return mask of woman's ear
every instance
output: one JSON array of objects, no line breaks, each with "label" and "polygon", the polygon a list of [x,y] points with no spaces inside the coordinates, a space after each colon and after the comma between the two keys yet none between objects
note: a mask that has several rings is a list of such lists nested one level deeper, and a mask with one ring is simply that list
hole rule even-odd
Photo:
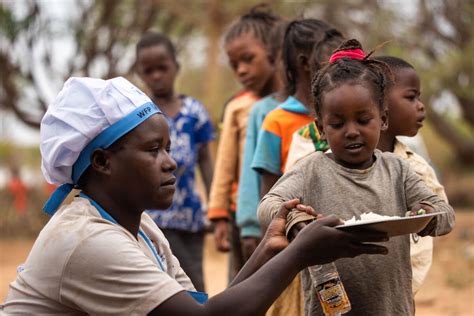
[{"label": "woman's ear", "polygon": [[381,113],[381,120],[382,122],[381,127],[381,131],[384,132],[388,129],[388,110],[385,108]]},{"label": "woman's ear", "polygon": [[321,123],[321,121],[317,116],[314,121],[320,134],[320,139],[324,141],[327,141],[325,133],[323,127]]},{"label": "woman's ear", "polygon": [[110,167],[110,154],[107,150],[100,148],[94,150],[91,156],[91,167],[97,172],[101,174],[108,175],[109,175],[111,170]]}]

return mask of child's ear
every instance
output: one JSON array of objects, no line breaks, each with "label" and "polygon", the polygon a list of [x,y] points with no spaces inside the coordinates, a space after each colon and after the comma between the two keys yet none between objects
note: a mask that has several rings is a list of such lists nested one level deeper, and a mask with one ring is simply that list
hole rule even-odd
[{"label": "child's ear", "polygon": [[383,111],[382,109],[381,116],[382,123],[381,126],[381,131],[385,132],[388,128],[388,111],[386,107]]},{"label": "child's ear", "polygon": [[299,54],[297,57],[298,65],[303,71],[310,72],[311,70],[311,68],[309,62],[308,56],[307,56],[304,54]]},{"label": "child's ear", "polygon": [[320,134],[320,139],[324,141],[328,141],[327,140],[323,127],[321,123],[321,121],[317,116],[314,121]]},{"label": "child's ear", "polygon": [[276,59],[272,54],[268,54],[267,57],[270,64],[274,65]]},{"label": "child's ear", "polygon": [[97,172],[102,174],[109,175],[111,170],[110,169],[110,154],[107,150],[100,148],[96,149],[95,149],[91,156],[91,167]]}]

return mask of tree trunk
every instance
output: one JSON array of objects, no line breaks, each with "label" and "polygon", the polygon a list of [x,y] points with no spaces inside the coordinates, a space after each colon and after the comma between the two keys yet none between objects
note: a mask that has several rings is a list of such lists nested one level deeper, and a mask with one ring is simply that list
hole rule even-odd
[{"label": "tree trunk", "polygon": [[448,141],[455,154],[458,161],[467,166],[474,166],[474,141],[468,139],[464,137],[454,128],[442,117],[435,112],[431,110],[427,111],[428,117],[433,124],[434,129],[436,130],[438,134]]},{"label": "tree trunk", "polygon": [[219,4],[217,0],[213,0],[208,2],[208,17],[209,21],[206,32],[208,45],[207,50],[207,64],[204,76],[205,79],[204,84],[204,98],[206,101],[206,105],[213,121],[217,122],[220,116],[222,104],[218,103],[219,96],[221,93],[221,87],[220,83],[221,75],[219,64],[219,41],[223,26],[223,20],[225,20],[219,7]]}]

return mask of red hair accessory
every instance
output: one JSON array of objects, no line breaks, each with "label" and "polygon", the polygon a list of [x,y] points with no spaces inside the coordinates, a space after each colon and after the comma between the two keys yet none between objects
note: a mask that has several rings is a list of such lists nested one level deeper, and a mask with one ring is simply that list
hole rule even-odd
[{"label": "red hair accessory", "polygon": [[353,49],[351,50],[347,50],[339,51],[331,55],[329,62],[331,64],[332,64],[341,58],[348,57],[346,58],[361,60],[365,58],[366,56],[363,50],[361,49]]}]

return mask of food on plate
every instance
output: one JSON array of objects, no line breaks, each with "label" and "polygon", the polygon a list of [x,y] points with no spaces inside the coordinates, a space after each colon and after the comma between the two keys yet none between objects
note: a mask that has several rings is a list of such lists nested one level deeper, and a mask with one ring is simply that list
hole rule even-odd
[{"label": "food on plate", "polygon": [[376,213],[370,212],[366,213],[364,213],[360,215],[360,219],[356,219],[356,217],[354,216],[348,220],[346,220],[344,224],[346,225],[351,224],[359,224],[367,222],[371,222],[381,220],[394,219],[401,218],[403,217],[397,216],[391,216],[381,215]]}]

